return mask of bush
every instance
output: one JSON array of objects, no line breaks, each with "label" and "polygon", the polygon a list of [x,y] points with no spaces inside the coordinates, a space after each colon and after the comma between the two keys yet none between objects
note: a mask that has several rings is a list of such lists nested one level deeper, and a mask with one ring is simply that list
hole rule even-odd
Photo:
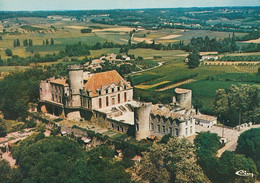
[{"label": "bush", "polygon": [[24,129],[25,127],[26,129],[26,124],[23,122],[19,122],[11,126],[11,130],[9,131],[13,132],[20,131]]},{"label": "bush", "polygon": [[92,31],[92,29],[81,29],[81,33],[91,33]]},{"label": "bush", "polygon": [[7,50],[6,48],[5,53],[7,56],[12,56],[13,55],[12,50],[8,49]]}]

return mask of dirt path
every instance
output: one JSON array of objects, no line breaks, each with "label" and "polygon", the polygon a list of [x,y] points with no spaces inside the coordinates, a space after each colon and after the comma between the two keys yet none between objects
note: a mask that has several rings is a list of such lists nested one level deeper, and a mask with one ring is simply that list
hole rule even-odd
[{"label": "dirt path", "polygon": [[185,80],[185,81],[170,85],[166,87],[156,90],[157,91],[164,91],[169,89],[174,88],[181,85],[193,82],[197,81],[193,79],[187,79],[189,80]]},{"label": "dirt path", "polygon": [[133,72],[126,75],[124,76],[127,76],[135,74],[149,70],[157,68],[163,65],[164,62],[159,62],[158,65],[150,68],[138,71]]}]

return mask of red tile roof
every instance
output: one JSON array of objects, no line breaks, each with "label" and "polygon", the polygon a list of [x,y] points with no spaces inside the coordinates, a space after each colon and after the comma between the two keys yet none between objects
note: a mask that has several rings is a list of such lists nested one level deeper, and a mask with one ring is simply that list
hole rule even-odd
[{"label": "red tile roof", "polygon": [[112,71],[103,72],[92,75],[85,85],[86,90],[88,91],[92,91],[92,95],[90,96],[95,96],[97,94],[96,91],[97,90],[101,88],[103,86],[107,86],[113,83],[117,85],[121,82],[120,81],[126,84],[127,83],[120,75],[116,70],[112,70]]}]

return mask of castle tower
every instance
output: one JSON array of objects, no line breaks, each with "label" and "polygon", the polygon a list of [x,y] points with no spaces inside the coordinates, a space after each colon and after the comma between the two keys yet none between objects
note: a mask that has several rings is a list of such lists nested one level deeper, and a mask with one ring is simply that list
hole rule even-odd
[{"label": "castle tower", "polygon": [[83,89],[83,66],[79,65],[72,65],[68,67],[69,75],[69,83],[71,98],[71,103],[73,107],[76,107],[81,106],[80,90]]},{"label": "castle tower", "polygon": [[188,89],[177,88],[175,89],[176,97],[176,102],[181,106],[179,107],[190,108],[192,107],[192,91]]},{"label": "castle tower", "polygon": [[152,103],[137,103],[139,104],[135,107],[134,108],[134,121],[136,129],[136,138],[137,140],[146,139],[150,134],[150,113],[152,109]]}]

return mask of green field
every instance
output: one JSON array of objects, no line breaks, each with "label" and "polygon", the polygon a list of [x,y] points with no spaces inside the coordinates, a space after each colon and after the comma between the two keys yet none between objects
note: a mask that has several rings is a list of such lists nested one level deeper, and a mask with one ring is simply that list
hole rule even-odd
[{"label": "green field", "polygon": [[144,58],[153,58],[155,56],[162,56],[162,60],[166,58],[169,59],[167,58],[172,58],[176,56],[180,57],[181,56],[184,54],[187,54],[187,52],[180,50],[161,50],[147,49],[139,48],[137,49],[131,50],[130,49],[129,54],[134,54],[136,57],[141,56]]},{"label": "green field", "polygon": [[0,68],[0,72],[9,72],[17,70],[24,70],[30,68],[30,66],[1,66]]},{"label": "green field", "polygon": [[164,84],[165,80],[170,82],[175,80],[184,78],[196,73],[199,75],[194,78],[193,82],[184,84],[177,86],[182,88],[193,89],[193,99],[197,98],[202,101],[203,105],[203,111],[211,112],[212,107],[216,90],[220,88],[228,89],[233,83],[237,85],[240,83],[255,84],[260,81],[260,77],[253,73],[244,72],[240,70],[235,66],[201,66],[194,69],[188,69],[188,66],[183,61],[183,57],[175,57],[170,60],[166,61],[163,66],[131,76],[132,82],[134,85],[138,85],[136,89],[135,98],[147,101],[151,101],[155,103],[160,102],[167,103],[171,102],[175,87],[170,88],[163,91],[156,91],[156,87]]}]

